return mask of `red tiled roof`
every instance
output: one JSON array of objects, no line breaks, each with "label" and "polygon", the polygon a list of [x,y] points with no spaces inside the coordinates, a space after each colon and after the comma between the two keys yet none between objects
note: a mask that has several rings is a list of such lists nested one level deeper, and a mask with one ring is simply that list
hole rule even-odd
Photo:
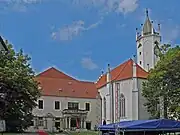
[{"label": "red tiled roof", "polygon": [[[112,81],[116,81],[121,80],[128,79],[133,77],[133,61],[134,60],[130,59],[129,60],[121,64],[115,68],[111,70],[111,77]],[[148,74],[148,73],[137,64],[136,63],[137,71],[136,69],[137,77],[140,78],[147,78]],[[107,84],[107,76],[105,73],[103,76],[102,75],[98,81],[97,80],[96,87],[99,88],[100,88]]]},{"label": "red tiled roof", "polygon": [[53,67],[50,68],[42,72],[35,77],[39,77],[54,78],[64,79],[71,80],[77,80],[64,73],[60,71]]},{"label": "red tiled roof", "polygon": [[42,95],[47,96],[58,96],[63,97],[82,98],[96,98],[98,91],[94,82],[89,82],[79,81],[70,77],[54,68],[51,68],[37,75],[36,80],[40,83],[40,87],[43,89],[41,91]]}]

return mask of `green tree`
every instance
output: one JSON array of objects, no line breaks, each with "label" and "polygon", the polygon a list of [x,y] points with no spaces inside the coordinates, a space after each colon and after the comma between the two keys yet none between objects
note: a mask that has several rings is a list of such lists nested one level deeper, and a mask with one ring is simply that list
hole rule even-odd
[{"label": "green tree", "polygon": [[151,114],[152,118],[159,118],[160,116],[160,97],[162,98],[163,97],[164,110],[164,114],[165,118],[180,118],[180,47],[178,46],[171,48],[170,45],[164,45],[158,50],[160,50],[159,57],[160,55],[160,60],[159,60],[154,68],[155,69],[151,69],[147,79],[148,80],[143,83],[143,95],[146,99],[147,102],[145,104],[147,111]]},{"label": "green tree", "polygon": [[33,120],[32,109],[36,106],[36,102],[38,98],[40,95],[40,93],[38,89],[38,83],[34,80],[35,74],[30,65],[29,60],[30,62],[30,58],[28,55],[24,55],[22,50],[21,50],[17,53],[13,50],[12,45],[6,43],[10,52],[7,53],[0,51],[0,94],[1,92],[0,101],[1,107],[0,114],[0,118],[4,119],[6,122],[7,131],[13,132],[22,131],[28,127],[31,123],[32,118]]}]

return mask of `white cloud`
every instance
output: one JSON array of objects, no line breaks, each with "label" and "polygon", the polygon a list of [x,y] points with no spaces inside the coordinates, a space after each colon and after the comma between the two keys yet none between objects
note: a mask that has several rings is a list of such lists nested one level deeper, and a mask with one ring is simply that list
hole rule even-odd
[{"label": "white cloud", "polygon": [[85,25],[84,21],[81,20],[74,22],[73,23],[62,28],[57,31],[53,32],[51,35],[53,39],[66,41],[68,40],[72,40],[72,38],[79,35],[84,32],[94,28],[98,26],[100,23],[101,25],[102,20],[101,18],[101,20],[95,23],[90,25],[87,27],[85,27]]},{"label": "white cloud", "polygon": [[89,70],[93,70],[98,68],[98,65],[93,62],[91,58],[82,58],[81,63],[82,67],[88,69]]},{"label": "white cloud", "polygon": [[10,10],[19,11],[23,11],[23,12],[27,10],[27,6],[31,4],[37,4],[42,2],[43,1],[43,2],[47,0],[1,0],[0,1],[0,3],[2,3],[6,4],[4,8],[5,10],[9,10],[10,8]]},{"label": "white cloud", "polygon": [[101,24],[104,16],[111,12],[117,13],[121,13],[126,14],[132,12],[133,12],[137,9],[138,5],[138,0],[59,0],[63,3],[72,4],[72,5],[87,9],[89,8],[93,8],[97,9],[97,11],[101,16],[101,17],[100,21],[97,22],[86,27],[85,24],[85,22],[81,20],[79,21],[74,22],[71,24],[59,29],[51,34],[52,38],[57,40],[61,40],[65,41],[72,40],[72,38],[81,34],[85,31],[95,28],[100,24]]},{"label": "white cloud", "polygon": [[43,0],[1,0],[0,3],[2,2],[3,3],[10,3],[8,4],[13,3],[26,4],[31,4],[41,2]]},{"label": "white cloud", "polygon": [[139,1],[137,0],[122,0],[119,4],[118,11],[124,13],[125,14],[129,12],[132,12],[136,10],[138,6],[137,2]]},{"label": "white cloud", "polygon": [[[71,1],[73,5],[78,6],[86,7],[91,8],[89,7],[98,8],[100,9],[98,10],[102,12],[100,13],[106,13],[113,12],[126,14],[132,12],[133,12],[137,9],[138,5],[138,0],[70,0]],[[67,1],[69,0],[67,0],[65,0]]]}]

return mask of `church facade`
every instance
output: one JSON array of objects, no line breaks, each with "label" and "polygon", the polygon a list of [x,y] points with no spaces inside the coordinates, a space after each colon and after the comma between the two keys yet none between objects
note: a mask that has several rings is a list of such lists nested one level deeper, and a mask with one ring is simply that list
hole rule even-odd
[{"label": "church facade", "polygon": [[153,68],[159,59],[157,55],[157,49],[159,49],[159,45],[161,41],[160,30],[160,25],[158,25],[158,32],[153,27],[153,23],[150,19],[148,15],[148,11],[146,11],[146,17],[145,22],[142,26],[141,32],[138,32],[138,29],[136,29],[136,36],[137,56],[132,59],[126,61],[113,69],[110,68],[110,65],[108,65],[108,69],[106,73],[101,75],[96,83],[96,86],[101,96],[102,100],[102,120],[104,120],[108,123],[118,122],[121,120],[132,120],[149,119],[150,116],[146,109],[144,105],[145,101],[144,97],[142,95],[142,84],[147,78],[149,69]]}]

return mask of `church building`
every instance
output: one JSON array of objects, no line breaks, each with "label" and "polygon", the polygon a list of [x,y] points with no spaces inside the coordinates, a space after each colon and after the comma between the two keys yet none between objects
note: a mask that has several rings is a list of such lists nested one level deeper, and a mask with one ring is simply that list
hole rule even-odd
[{"label": "church building", "polygon": [[101,96],[102,100],[102,120],[105,120],[107,124],[109,123],[118,122],[124,120],[132,120],[149,119],[150,116],[146,109],[144,105],[145,101],[144,97],[142,95],[142,82],[147,79],[149,69],[153,68],[158,60],[158,56],[156,54],[158,47],[161,41],[160,30],[160,25],[158,25],[158,31],[155,31],[153,24],[148,15],[148,11],[146,11],[146,17],[145,22],[142,26],[141,32],[138,32],[138,29],[136,29],[136,40],[137,56],[124,62],[113,69],[111,69],[108,63],[108,69],[106,73],[101,75],[96,83],[96,86]]}]

